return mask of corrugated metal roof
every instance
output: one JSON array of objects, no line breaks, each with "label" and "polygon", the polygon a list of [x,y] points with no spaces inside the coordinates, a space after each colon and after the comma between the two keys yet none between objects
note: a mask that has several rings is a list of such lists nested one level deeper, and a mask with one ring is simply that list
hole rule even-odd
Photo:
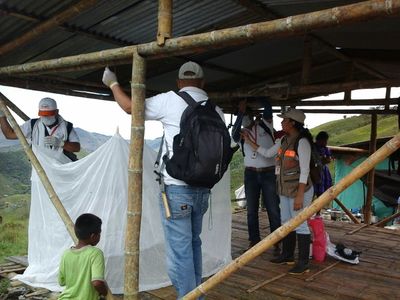
[{"label": "corrugated metal roof", "polygon": [[[128,45],[150,42],[156,40],[157,28],[158,1],[99,0],[93,6],[27,43],[0,57],[0,66],[5,66],[86,53]],[[279,82],[287,82],[292,85],[300,85],[304,50],[304,35],[291,37],[259,41],[251,45],[232,47],[224,49],[212,49],[205,53],[195,53],[181,57],[164,58],[161,62],[148,62],[148,87],[155,92],[175,88],[176,69],[188,58],[202,63],[206,72],[208,87],[215,92],[221,92]],[[310,84],[344,82],[348,77],[349,61],[358,61],[389,79],[400,79],[400,70],[397,57],[400,57],[400,19],[399,16],[361,22],[355,24],[313,31],[312,33],[326,42],[339,52],[348,56],[344,61],[313,42]],[[295,0],[174,0],[173,5],[173,36],[175,37],[264,21],[285,16],[290,16],[352,3],[360,1],[326,0],[315,1]],[[55,16],[79,1],[71,1],[26,0],[2,0],[0,4],[1,27],[0,47],[30,31],[41,22]],[[76,79],[76,85],[85,82],[98,83],[102,69],[61,73],[57,73],[58,78]],[[122,82],[129,82],[132,67],[128,64],[117,67]],[[356,69],[352,80],[377,79],[372,73]],[[17,78],[0,78],[0,83],[18,85]],[[60,82],[58,89],[69,89],[68,85]],[[33,76],[30,80],[39,80],[40,76]],[[386,55],[390,49],[390,55]]]}]

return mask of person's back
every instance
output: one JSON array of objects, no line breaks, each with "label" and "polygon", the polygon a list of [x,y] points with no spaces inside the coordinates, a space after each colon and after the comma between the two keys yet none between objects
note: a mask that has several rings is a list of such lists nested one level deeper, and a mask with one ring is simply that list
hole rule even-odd
[{"label": "person's back", "polygon": [[60,266],[59,277],[59,284],[66,287],[59,298],[60,299],[85,299],[90,300],[99,298],[99,294],[91,282],[95,280],[104,280],[104,258],[103,253],[99,248],[88,245],[78,249],[74,247],[65,251],[62,257]]},{"label": "person's back", "polygon": [[104,264],[104,256],[102,251],[94,246],[99,242],[101,233],[101,219],[92,214],[82,214],[76,221],[74,229],[76,235],[79,240],[77,245],[65,251],[61,259],[58,277],[59,284],[65,288],[58,299],[95,300],[99,299],[100,295],[107,296],[107,285],[105,281],[104,274],[105,265]]}]

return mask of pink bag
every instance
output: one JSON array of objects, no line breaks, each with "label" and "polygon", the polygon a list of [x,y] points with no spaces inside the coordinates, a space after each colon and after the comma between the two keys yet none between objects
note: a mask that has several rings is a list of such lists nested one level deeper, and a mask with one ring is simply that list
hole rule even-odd
[{"label": "pink bag", "polygon": [[308,220],[308,224],[312,231],[313,235],[312,251],[313,259],[318,262],[322,262],[325,260],[327,243],[326,241],[326,237],[323,220],[321,216],[316,216]]}]

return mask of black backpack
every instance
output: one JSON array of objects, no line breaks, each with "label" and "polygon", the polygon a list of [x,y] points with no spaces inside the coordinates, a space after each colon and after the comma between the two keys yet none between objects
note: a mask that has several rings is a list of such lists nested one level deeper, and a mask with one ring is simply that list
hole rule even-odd
[{"label": "black backpack", "polygon": [[231,146],[231,140],[229,132],[224,122],[221,117],[215,109],[215,105],[209,100],[197,102],[186,92],[179,92],[178,94],[188,105],[182,115],[180,122],[180,133],[175,136],[173,142],[173,156],[169,159],[167,154],[163,157],[166,169],[169,175],[175,178],[183,181],[192,186],[211,188],[222,178],[232,158],[234,152]]},{"label": "black backpack", "polygon": [[[63,154],[73,161],[77,161],[78,159],[75,153],[64,150],[63,149]],[[67,123],[67,141],[69,140],[69,136],[71,131],[72,131],[73,125],[73,123],[66,121]],[[31,124],[31,129],[32,131],[35,124],[38,120],[38,118],[36,118],[30,120]],[[45,128],[45,136],[49,136],[49,134],[46,127]]]},{"label": "black backpack", "polygon": [[[321,173],[323,168],[323,164],[318,150],[315,144],[316,143],[311,143],[311,148],[310,169],[310,177],[313,184],[320,184],[321,182]],[[300,135],[295,142],[295,144],[294,148],[296,152],[297,155],[298,153],[298,148],[299,140],[305,136]]]}]

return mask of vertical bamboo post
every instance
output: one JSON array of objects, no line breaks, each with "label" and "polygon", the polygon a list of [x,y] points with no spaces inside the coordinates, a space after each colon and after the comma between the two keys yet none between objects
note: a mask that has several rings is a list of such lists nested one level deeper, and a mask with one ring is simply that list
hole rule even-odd
[{"label": "vertical bamboo post", "polygon": [[[369,173],[368,172],[367,183],[367,197],[364,209],[364,223],[366,224],[370,224],[372,207],[371,209],[374,189],[374,182],[375,170],[373,167]],[[377,126],[377,115],[375,114],[371,114],[371,124],[370,143],[369,152],[371,156],[376,150],[376,146]]]},{"label": "vertical bamboo post", "polygon": [[389,103],[391,96],[391,87],[386,87],[385,99],[386,101],[385,106],[385,110],[389,110],[390,106],[389,107]]},{"label": "vertical bamboo post", "polygon": [[337,184],[326,191],[296,216],[284,224],[257,244],[252,248],[234,260],[223,269],[221,270],[183,297],[183,299],[196,299],[208,291],[227,278],[236,271],[264,252],[278,242],[297,227],[333,200],[340,193],[352,184],[356,180],[363,176],[377,164],[383,160],[400,147],[400,132],[377,151],[369,157],[362,163],[351,171],[348,175],[341,179]]},{"label": "vertical bamboo post", "polygon": [[165,40],[172,37],[172,1],[174,0],[159,0],[158,15],[158,25],[157,42],[158,46],[162,46],[165,44]]},{"label": "vertical bamboo post", "polygon": [[134,300],[139,299],[139,250],[142,203],[143,148],[144,142],[144,114],[145,94],[146,60],[135,51],[133,55],[132,78],[131,88],[132,102],[131,117],[132,115],[131,128],[131,135],[128,177],[128,199],[127,218],[125,242],[125,273],[124,300]]},{"label": "vertical bamboo post", "polygon": [[51,201],[59,214],[75,244],[78,241],[75,235],[74,228],[74,224],[71,219],[57,195],[51,183],[39,161],[36,156],[33,152],[25,137],[16,121],[4,103],[5,102],[0,98],[0,108],[5,114],[13,129],[21,143],[22,146],[26,154],[31,162],[43,184],[48,195]]},{"label": "vertical bamboo post", "polygon": [[312,62],[312,41],[308,35],[306,35],[303,45],[304,45],[303,56],[303,61],[302,70],[301,81],[302,85],[305,85],[309,83],[309,80]]}]

